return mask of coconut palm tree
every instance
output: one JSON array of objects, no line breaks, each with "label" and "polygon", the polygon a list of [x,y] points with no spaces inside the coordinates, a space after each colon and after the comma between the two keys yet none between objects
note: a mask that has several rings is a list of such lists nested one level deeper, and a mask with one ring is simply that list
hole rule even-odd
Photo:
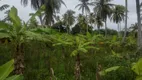
[{"label": "coconut palm tree", "polygon": [[95,22],[95,15],[92,13],[90,13],[89,18],[89,22],[91,26],[92,28],[93,26],[93,25]]},{"label": "coconut palm tree", "polygon": [[109,18],[110,17],[112,13],[112,9],[114,5],[114,4],[109,3],[112,1],[110,0],[97,0],[94,2],[95,8],[94,6],[94,11],[96,15],[100,16],[105,23],[105,37],[107,34],[107,18]]},{"label": "coconut palm tree", "polygon": [[[75,8],[78,8],[79,6],[79,10],[83,10],[82,11],[83,16],[85,12],[86,15],[86,19],[87,18],[87,14],[90,13],[90,8],[88,7],[94,5],[91,3],[89,3],[89,0],[79,0],[81,3],[76,6]],[[86,28],[86,29],[88,33],[88,25]]]},{"label": "coconut palm tree", "polygon": [[114,9],[112,10],[112,14],[111,19],[114,23],[118,24],[118,36],[120,36],[119,32],[120,30],[119,31],[120,27],[119,29],[120,25],[119,27],[120,22],[124,20],[125,14],[125,7],[121,5],[116,5]]},{"label": "coconut palm tree", "polygon": [[[79,7],[79,10],[82,10],[82,14],[84,15],[84,13],[87,13],[85,14],[90,13],[90,8],[88,7],[92,5],[92,3],[89,3],[89,0],[79,0],[81,3],[76,6],[75,8]],[[85,11],[85,12],[84,12],[84,11]]]},{"label": "coconut palm tree", "polygon": [[[35,8],[33,9],[37,10],[43,5],[45,5],[45,18],[44,18],[46,21],[46,25],[47,25],[51,26],[54,22],[54,15],[56,15],[56,13],[60,13],[59,12],[62,4],[66,5],[65,4],[63,1],[64,0],[30,0],[32,8]],[[25,6],[27,6],[29,0],[21,0],[21,3]]]},{"label": "coconut palm tree", "polygon": [[0,6],[0,11],[2,11],[10,7],[9,6],[8,4],[3,4],[5,5]]},{"label": "coconut palm tree", "polygon": [[79,25],[80,29],[80,33],[86,33],[87,31],[86,32],[86,28],[88,25],[87,20],[85,16],[81,14],[79,14],[77,18],[77,24]]},{"label": "coconut palm tree", "polygon": [[75,12],[71,10],[68,10],[63,16],[63,21],[67,28],[67,32],[69,33],[71,25],[73,25],[75,21],[75,15],[74,17]]},{"label": "coconut palm tree", "polygon": [[101,28],[104,24],[103,21],[101,17],[96,15],[95,19],[95,23],[97,26],[99,33],[100,35],[100,26]]},{"label": "coconut palm tree", "polygon": [[140,1],[138,0],[136,0],[136,4],[137,16],[138,28],[138,38],[137,45],[138,43],[138,48],[141,48],[142,46],[142,40],[141,37],[142,39],[141,34],[142,36],[141,29],[141,20],[140,16],[141,18],[140,11]]},{"label": "coconut palm tree", "polygon": [[122,41],[123,42],[124,42],[127,34],[127,25],[128,21],[127,23],[128,19],[127,21],[128,11],[128,0],[125,0],[125,8],[126,6],[125,15],[125,30],[124,35]]}]

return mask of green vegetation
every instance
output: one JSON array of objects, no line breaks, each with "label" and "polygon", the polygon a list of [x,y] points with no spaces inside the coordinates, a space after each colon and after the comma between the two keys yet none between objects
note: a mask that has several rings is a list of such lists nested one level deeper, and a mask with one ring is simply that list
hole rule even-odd
[{"label": "green vegetation", "polygon": [[[57,15],[60,10],[62,3],[66,7],[65,3],[61,0],[31,0],[31,5],[36,11],[35,13],[31,13],[28,22],[24,22],[19,18],[17,9],[15,7],[11,7],[11,9],[7,11],[7,18],[0,21],[0,64],[3,66],[0,66],[0,80],[136,80],[142,80],[142,47],[141,30],[140,26],[139,21],[130,27],[130,29],[123,31],[120,28],[120,23],[125,20],[124,18],[126,17],[125,13],[127,10],[124,6],[120,5],[112,4],[110,0],[98,0],[94,1],[88,0],[78,0],[81,2],[75,7],[82,11],[82,13],[75,17],[75,11],[71,10],[66,11],[66,12],[62,17]],[[107,28],[107,20],[110,20],[118,25],[118,31]],[[25,7],[28,3],[28,0],[20,0]],[[137,6],[137,13],[139,18],[139,12],[140,8],[141,7]],[[2,8],[0,7],[1,11],[10,6],[7,5]],[[90,13],[90,9],[89,6],[92,6],[94,11]],[[39,18],[41,24],[38,24],[37,18]],[[101,29],[104,25],[106,29]],[[137,5],[140,3],[136,1]],[[126,28],[127,26],[127,19],[126,21]],[[94,29],[95,26],[98,29]]]},{"label": "green vegetation", "polygon": [[[13,71],[14,67],[14,60],[12,60],[8,62],[1,66],[0,67],[0,80],[23,80],[23,76],[19,75],[15,75],[10,77],[7,76]],[[8,78],[7,79],[7,77],[8,77]]]}]

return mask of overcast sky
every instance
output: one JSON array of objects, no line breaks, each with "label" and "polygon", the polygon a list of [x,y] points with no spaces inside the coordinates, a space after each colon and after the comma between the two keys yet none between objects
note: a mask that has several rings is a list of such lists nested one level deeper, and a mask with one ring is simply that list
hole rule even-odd
[{"label": "overcast sky", "polygon": [[[0,2],[0,6],[3,4],[9,4],[11,6],[15,6],[17,8],[19,13],[18,13],[21,19],[25,21],[27,21],[29,18],[29,13],[35,12],[33,11],[35,10],[31,9],[31,6],[29,5],[26,7],[21,6],[20,1],[21,0],[3,0],[1,1]],[[135,0],[128,0],[128,12],[129,10],[128,17],[129,17],[128,20],[128,26],[129,26],[137,21],[136,12]],[[65,4],[66,2],[67,8],[63,6],[61,8],[60,14],[61,14],[65,13],[68,9],[72,9],[73,10],[77,12],[75,13],[79,13],[82,12],[77,10],[79,9],[75,9],[75,7],[79,2],[79,0],[64,0]],[[113,0],[112,3],[117,4],[125,5],[125,0]],[[108,27],[113,29],[117,29],[117,25],[109,21],[108,22]],[[0,12],[0,18],[1,20],[4,16],[3,12]],[[122,28],[124,27],[124,23],[122,23]]]}]

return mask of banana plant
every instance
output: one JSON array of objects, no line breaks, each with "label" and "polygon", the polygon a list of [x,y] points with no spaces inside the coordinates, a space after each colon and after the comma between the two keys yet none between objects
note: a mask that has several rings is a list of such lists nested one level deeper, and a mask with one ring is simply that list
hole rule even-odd
[{"label": "banana plant", "polygon": [[14,46],[14,67],[15,71],[14,69],[15,74],[23,74],[24,72],[24,67],[25,69],[24,62],[24,53],[22,49],[23,49],[23,43],[26,41],[35,39],[38,40],[42,41],[46,41],[45,37],[44,37],[40,34],[38,34],[31,30],[27,30],[27,24],[25,23],[22,24],[22,23],[18,15],[17,9],[14,7],[12,7],[9,13],[10,20],[11,22],[10,24],[2,22],[0,22],[0,38],[6,38],[10,39],[11,42]]},{"label": "banana plant", "polygon": [[136,80],[142,80],[142,58],[137,61],[139,62],[134,63],[132,67],[132,69],[137,75]]},{"label": "banana plant", "polygon": [[1,66],[0,67],[0,80],[23,80],[23,76],[19,75],[15,75],[8,77],[10,73],[14,70],[14,60],[11,60]]},{"label": "banana plant", "polygon": [[61,35],[57,35],[54,40],[55,40],[55,44],[52,46],[61,46],[65,47],[70,46],[70,48],[75,49],[71,52],[69,53],[71,53],[70,56],[75,57],[76,57],[75,60],[76,58],[75,62],[76,60],[75,65],[75,73],[74,71],[76,80],[80,80],[81,79],[81,75],[80,71],[81,73],[80,64],[81,66],[80,56],[81,54],[86,53],[91,49],[98,49],[93,45],[94,43],[94,36],[92,36],[88,33],[89,34],[85,36],[83,35],[77,35],[74,37],[68,34],[64,34],[60,36]]},{"label": "banana plant", "polygon": [[[136,63],[132,63],[132,65],[131,70],[137,74],[135,75],[137,75],[135,80],[142,80],[142,58],[140,58]],[[120,68],[125,66],[114,66],[103,70],[98,73],[102,76],[106,75],[106,74],[111,72],[114,71],[118,70]]]},{"label": "banana plant", "polygon": [[74,71],[76,80],[80,80],[81,78],[81,71],[80,66],[81,68],[80,64],[81,66],[80,56],[82,53],[86,53],[91,49],[98,49],[93,45],[94,43],[90,38],[90,40],[86,38],[83,37],[83,35],[81,36],[76,36],[73,41],[75,42],[73,42],[74,44],[73,45],[74,49],[71,53],[71,56],[75,56],[76,57],[75,68],[75,73]]}]

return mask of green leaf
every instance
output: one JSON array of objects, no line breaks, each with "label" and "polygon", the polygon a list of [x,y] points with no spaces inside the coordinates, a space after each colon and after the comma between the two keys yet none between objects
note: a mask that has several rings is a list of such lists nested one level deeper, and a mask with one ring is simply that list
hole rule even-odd
[{"label": "green leaf", "polygon": [[79,48],[78,51],[80,51],[84,53],[87,53],[89,51],[84,48]]},{"label": "green leaf", "polygon": [[91,34],[88,32],[87,31],[87,36],[86,34],[87,38],[92,38]]},{"label": "green leaf", "polygon": [[111,67],[99,72],[100,75],[103,76],[112,71],[115,71],[121,67],[119,66],[113,66],[115,67]]},{"label": "green leaf", "polygon": [[10,25],[2,21],[0,21],[0,29],[8,29],[9,26]]},{"label": "green leaf", "polygon": [[14,60],[12,60],[10,61],[5,64],[1,66],[0,67],[0,80],[4,80],[13,70],[14,69],[14,65],[12,64],[14,64]]},{"label": "green leaf", "polygon": [[79,51],[75,50],[71,53],[71,56],[76,56],[78,52]]},{"label": "green leaf", "polygon": [[140,59],[139,60],[135,65],[133,65],[132,69],[136,74],[140,76],[141,75],[142,77],[142,58]]},{"label": "green leaf", "polygon": [[89,46],[91,44],[93,44],[93,42],[87,42],[83,44],[82,47]]},{"label": "green leaf", "polygon": [[14,7],[12,7],[9,13],[9,16],[12,22],[15,27],[20,27],[21,25],[21,21],[19,17],[18,18],[18,13],[16,8]]},{"label": "green leaf", "polygon": [[142,76],[138,76],[137,75],[136,80],[142,80]]},{"label": "green leaf", "polygon": [[117,41],[117,36],[113,36],[112,40],[110,41],[115,42]]},{"label": "green leaf", "polygon": [[42,35],[41,34],[30,31],[25,31],[25,36],[26,34],[27,39],[31,40],[35,40],[33,39],[40,41],[47,42],[45,41],[50,41],[49,38],[51,37]]},{"label": "green leaf", "polygon": [[112,50],[113,51],[111,51],[114,57],[116,57],[121,58],[122,56],[121,55],[117,53]]},{"label": "green leaf", "polygon": [[9,34],[5,33],[0,33],[0,39],[5,38],[9,38]]},{"label": "green leaf", "polygon": [[9,77],[4,80],[23,80],[23,76],[21,75],[15,75],[10,77]]}]

